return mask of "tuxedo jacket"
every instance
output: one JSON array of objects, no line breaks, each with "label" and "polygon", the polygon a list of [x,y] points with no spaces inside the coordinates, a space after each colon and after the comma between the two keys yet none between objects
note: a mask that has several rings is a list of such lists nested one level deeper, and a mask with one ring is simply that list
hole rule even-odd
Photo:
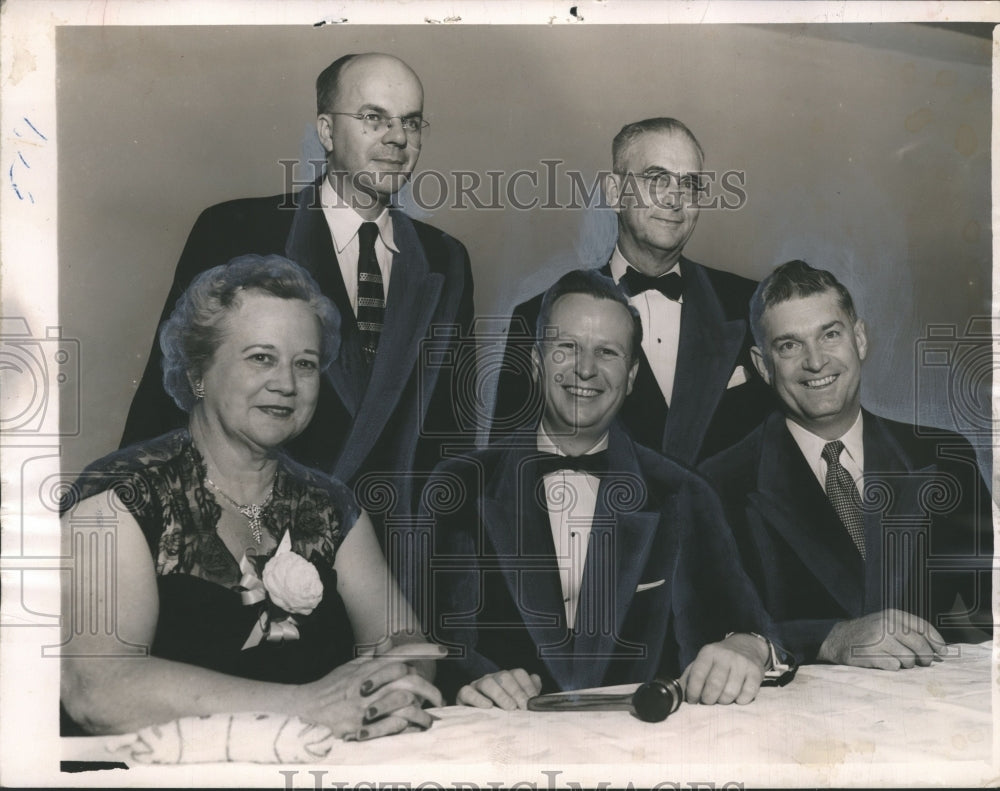
[{"label": "tuxedo jacket", "polygon": [[746,568],[777,627],[781,644],[812,662],[834,623],[892,607],[923,616],[950,642],[971,638],[950,613],[958,593],[977,625],[991,629],[992,526],[990,500],[969,442],[954,433],[923,430],[863,412],[864,476],[863,511],[867,559],[862,558],[791,435],[782,414],[774,413],[743,441],[700,466],[721,497]]},{"label": "tuxedo jacket", "polygon": [[608,441],[609,473],[601,475],[574,629],[568,628],[545,494],[537,466],[534,432],[524,432],[473,454],[448,460],[437,468],[424,493],[432,547],[427,578],[431,581],[432,639],[448,645],[453,657],[439,662],[438,681],[447,696],[486,673],[521,667],[542,677],[544,692],[648,681],[660,674],[676,678],[704,645],[723,639],[729,631],[768,633],[767,618],[737,558],[737,551],[711,487],[693,471],[635,443],[619,425],[613,425]]},{"label": "tuxedo jacket", "polygon": [[[619,416],[635,440],[650,448],[691,465],[735,443],[756,426],[775,405],[771,393],[754,369],[750,354],[752,340],[748,323],[748,306],[757,282],[733,274],[708,268],[682,257],[679,263],[684,284],[675,378],[669,408],[645,355],[640,349],[639,368],[632,392],[627,398]],[[536,426],[541,414],[541,392],[531,377],[531,351],[542,300],[541,294],[515,308],[508,331],[507,343],[499,376],[491,437],[494,441],[524,426]],[[610,264],[599,270],[610,278]]]},{"label": "tuxedo jacket", "polygon": [[[396,492],[392,501],[405,508],[412,504],[412,470],[431,471],[440,458],[440,443],[457,431],[451,406],[451,378],[427,359],[445,359],[463,340],[473,317],[473,290],[469,259],[463,244],[437,229],[391,209],[394,238],[399,253],[394,256],[387,296],[384,327],[370,375],[365,364],[356,322],[318,196],[318,182],[295,194],[236,200],[213,206],[202,213],[190,234],[175,273],[173,284],[161,315],[161,322],[170,315],[178,298],[198,273],[247,253],[284,255],[307,269],[339,310],[341,321],[341,348],[322,381],[316,413],[307,429],[285,449],[299,462],[332,474],[352,486],[371,470],[387,474]],[[187,417],[163,390],[160,346],[155,341],[146,368],[131,406],[121,445],[158,436],[187,422]],[[428,355],[427,343],[434,345],[434,354]]]}]

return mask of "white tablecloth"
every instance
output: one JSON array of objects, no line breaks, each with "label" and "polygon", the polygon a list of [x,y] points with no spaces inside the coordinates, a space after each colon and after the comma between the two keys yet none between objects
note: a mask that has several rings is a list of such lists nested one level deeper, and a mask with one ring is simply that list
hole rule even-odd
[{"label": "white tablecloth", "polygon": [[[333,788],[340,781],[420,780],[474,784],[485,789],[492,782],[521,780],[542,789],[573,782],[647,785],[663,783],[662,788],[689,787],[691,782],[742,783],[749,785],[856,785],[869,784],[970,785],[998,783],[991,694],[998,680],[989,645],[950,646],[951,657],[930,667],[891,672],[821,665],[804,666],[789,686],[763,688],[754,702],[745,706],[683,705],[663,723],[647,724],[624,712],[511,712],[454,707],[432,710],[436,720],[431,730],[363,743],[337,743],[316,776],[304,768],[278,776],[270,767],[272,782],[282,787]],[[102,739],[63,739],[64,758],[109,759]]]}]

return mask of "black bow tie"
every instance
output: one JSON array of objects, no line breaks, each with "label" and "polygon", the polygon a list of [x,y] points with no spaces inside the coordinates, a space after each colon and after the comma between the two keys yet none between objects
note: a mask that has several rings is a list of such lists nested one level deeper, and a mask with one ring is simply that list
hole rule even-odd
[{"label": "black bow tie", "polygon": [[652,277],[638,271],[630,266],[620,280],[619,284],[631,298],[647,290],[657,290],[673,301],[679,300],[683,290],[683,280],[680,274],[676,272],[671,272],[658,277]]},{"label": "black bow tie", "polygon": [[537,459],[539,474],[544,475],[561,470],[580,471],[595,475],[606,473],[608,468],[607,451],[603,450],[592,454],[577,456],[565,456],[548,453]]}]

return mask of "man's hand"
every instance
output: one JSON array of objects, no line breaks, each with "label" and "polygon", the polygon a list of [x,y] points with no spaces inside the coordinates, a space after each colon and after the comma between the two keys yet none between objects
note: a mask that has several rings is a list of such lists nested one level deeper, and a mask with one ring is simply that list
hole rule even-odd
[{"label": "man's hand", "polygon": [[487,708],[497,706],[506,710],[526,709],[528,699],[539,694],[541,690],[541,680],[537,674],[529,674],[520,668],[509,671],[505,670],[488,674],[461,688],[456,697],[456,704]]},{"label": "man's hand", "polygon": [[770,657],[766,641],[749,634],[734,634],[722,641],[706,645],[699,652],[696,658],[683,672],[680,681],[687,702],[710,704],[749,703],[754,699],[763,679],[765,667]]},{"label": "man's hand", "polygon": [[944,657],[945,642],[936,629],[920,617],[900,610],[888,609],[855,619],[837,622],[820,647],[817,657],[820,661],[852,666],[891,670],[930,665],[935,659]]}]

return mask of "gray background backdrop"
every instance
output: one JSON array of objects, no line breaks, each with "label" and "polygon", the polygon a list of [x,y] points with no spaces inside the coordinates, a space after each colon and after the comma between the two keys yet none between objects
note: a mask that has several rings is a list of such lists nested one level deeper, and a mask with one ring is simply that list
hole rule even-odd
[{"label": "gray background backdrop", "polygon": [[[562,160],[557,174],[577,169],[588,184],[610,164],[610,141],[623,123],[655,115],[674,115],[689,125],[706,149],[706,169],[746,171],[747,203],[738,211],[704,211],[686,253],[697,262],[758,278],[795,256],[834,271],[853,291],[873,342],[865,374],[865,404],[884,415],[949,427],[988,430],[990,361],[988,340],[963,341],[969,317],[989,315],[991,286],[990,129],[990,32],[900,24],[805,26],[592,26],[60,27],[57,32],[60,320],[64,336],[80,340],[79,406],[82,431],[63,442],[63,469],[70,472],[116,447],[180,252],[198,212],[219,200],[284,192],[287,177],[280,160],[310,159],[319,153],[313,129],[315,76],[333,59],[348,52],[383,50],[410,62],[424,82],[428,130],[418,168],[422,171],[536,171],[544,181],[543,159]],[[477,314],[501,317],[570,268],[603,264],[614,243],[614,215],[598,209],[475,210],[444,207],[426,217],[467,244],[474,268]],[[957,340],[940,344],[952,366],[917,365],[929,324],[954,326]],[[522,181],[519,196],[545,200],[549,194]],[[568,200],[568,181],[561,179],[555,202]]]}]

